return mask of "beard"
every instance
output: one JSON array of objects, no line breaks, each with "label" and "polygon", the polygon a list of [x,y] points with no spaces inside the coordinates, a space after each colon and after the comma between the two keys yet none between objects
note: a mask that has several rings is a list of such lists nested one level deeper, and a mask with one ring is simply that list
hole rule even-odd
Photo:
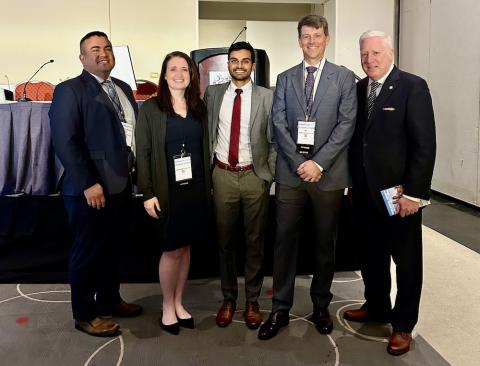
[{"label": "beard", "polygon": [[[250,79],[251,73],[248,73],[247,70],[239,68],[237,68],[230,73],[230,75],[233,80],[242,81]],[[242,75],[238,75],[234,73],[237,71],[243,71],[246,72]]]}]

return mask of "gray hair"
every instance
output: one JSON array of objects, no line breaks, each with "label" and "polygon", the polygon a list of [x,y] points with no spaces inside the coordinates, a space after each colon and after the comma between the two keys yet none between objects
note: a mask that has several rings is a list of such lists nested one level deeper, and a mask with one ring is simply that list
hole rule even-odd
[{"label": "gray hair", "polygon": [[375,37],[379,37],[383,39],[388,47],[392,49],[393,49],[393,45],[391,37],[385,32],[377,30],[368,30],[361,35],[359,39],[359,43],[361,46],[361,42],[366,39],[369,38]]}]

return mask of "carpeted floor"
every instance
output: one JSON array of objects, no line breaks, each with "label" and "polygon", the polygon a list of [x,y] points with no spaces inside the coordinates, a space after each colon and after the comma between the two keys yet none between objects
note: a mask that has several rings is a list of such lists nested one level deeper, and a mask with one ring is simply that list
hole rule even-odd
[{"label": "carpeted floor", "polygon": [[[161,297],[159,284],[128,284],[121,286],[124,299],[142,304],[145,312],[140,317],[131,319],[117,319],[122,327],[121,335],[114,338],[95,338],[74,330],[69,303],[69,289],[67,285],[20,285],[10,284],[0,285],[0,365],[49,365],[210,365],[353,365],[364,366],[405,365],[440,366],[449,365],[419,334],[415,334],[412,350],[408,354],[398,357],[389,356],[385,350],[390,329],[387,325],[349,323],[342,319],[341,314],[346,309],[355,307],[362,302],[363,284],[357,272],[342,272],[336,274],[332,291],[335,295],[329,310],[335,319],[334,330],[330,336],[320,335],[307,318],[312,309],[309,294],[310,277],[297,277],[295,304],[292,310],[290,326],[282,329],[277,337],[268,341],[258,341],[256,331],[249,330],[242,321],[243,298],[239,300],[235,321],[227,328],[218,328],[215,324],[215,314],[221,303],[218,279],[189,281],[186,291],[186,305],[195,318],[197,326],[195,330],[181,330],[180,336],[173,336],[161,330],[157,322],[161,314]],[[270,309],[270,298],[271,278],[266,278],[260,305],[266,319]]]}]

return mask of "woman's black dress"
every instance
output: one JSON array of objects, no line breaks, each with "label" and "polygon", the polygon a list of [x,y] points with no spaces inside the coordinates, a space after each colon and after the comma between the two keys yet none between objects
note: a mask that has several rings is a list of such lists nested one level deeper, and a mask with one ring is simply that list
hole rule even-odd
[{"label": "woman's black dress", "polygon": [[[189,113],[185,118],[177,115],[167,117],[165,149],[166,149],[169,192],[169,215],[167,223],[166,234],[163,250],[170,251],[200,242],[204,237],[206,226],[207,206],[205,200],[205,185],[203,159],[203,125]],[[184,144],[185,152],[191,155],[192,177],[188,184],[182,185],[175,181],[174,156],[180,155],[182,150],[182,144]]]}]

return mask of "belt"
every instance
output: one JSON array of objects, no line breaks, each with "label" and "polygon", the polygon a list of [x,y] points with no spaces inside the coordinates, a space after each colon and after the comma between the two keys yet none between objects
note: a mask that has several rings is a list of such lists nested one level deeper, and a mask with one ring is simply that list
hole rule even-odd
[{"label": "belt", "polygon": [[244,172],[249,171],[253,169],[253,165],[252,164],[244,166],[240,166],[234,167],[230,165],[224,163],[215,158],[214,161],[215,165],[221,169],[233,172]]}]

